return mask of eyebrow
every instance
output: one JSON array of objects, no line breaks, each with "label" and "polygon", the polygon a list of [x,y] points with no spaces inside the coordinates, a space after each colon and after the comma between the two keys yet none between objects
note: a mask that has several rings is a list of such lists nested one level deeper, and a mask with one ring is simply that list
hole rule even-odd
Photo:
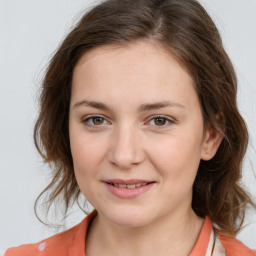
[{"label": "eyebrow", "polygon": [[[144,104],[140,105],[138,109],[138,113],[153,110],[155,110],[167,107],[172,107],[185,108],[185,106],[179,103],[175,102],[165,101],[161,101],[163,102],[159,102]],[[84,106],[96,108],[101,110],[110,111],[111,111],[111,107],[103,103],[99,102],[83,100],[74,104],[73,108],[78,108],[76,107]]]}]

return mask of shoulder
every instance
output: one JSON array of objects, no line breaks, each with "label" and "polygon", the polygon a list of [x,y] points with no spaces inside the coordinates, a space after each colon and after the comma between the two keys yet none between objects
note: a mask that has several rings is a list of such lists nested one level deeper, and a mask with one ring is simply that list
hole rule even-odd
[{"label": "shoulder", "polygon": [[218,232],[218,234],[220,241],[226,252],[226,256],[242,256],[240,255],[247,256],[256,256],[256,251],[253,250],[249,248],[240,241],[233,237],[228,236],[220,232]]},{"label": "shoulder", "polygon": [[42,252],[46,253],[47,251],[47,255],[53,255],[52,253],[56,252],[56,247],[57,249],[62,251],[59,253],[63,253],[63,255],[67,255],[64,253],[66,251],[72,241],[77,229],[79,228],[80,224],[78,224],[78,225],[70,229],[60,233],[34,244],[25,244],[17,247],[9,248],[6,252],[4,256],[20,256],[24,255],[28,256],[32,255],[35,256]]},{"label": "shoulder", "polygon": [[83,253],[85,250],[85,239],[88,226],[90,222],[97,213],[94,211],[86,217],[83,221],[72,228],[60,233],[43,240],[37,243],[31,244],[26,244],[16,247],[9,248],[3,256],[37,256],[42,255],[53,256],[60,255],[64,256],[73,255],[77,255]]}]

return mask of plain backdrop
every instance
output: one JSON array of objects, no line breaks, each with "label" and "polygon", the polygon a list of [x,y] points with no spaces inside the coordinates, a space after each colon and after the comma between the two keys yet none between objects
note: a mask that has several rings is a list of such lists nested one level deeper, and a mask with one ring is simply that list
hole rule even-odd
[{"label": "plain backdrop", "polygon": [[[34,215],[33,204],[37,196],[47,183],[48,177],[48,167],[44,166],[33,144],[33,127],[37,111],[37,93],[44,70],[51,55],[64,37],[87,8],[99,1],[75,0],[0,0],[0,169],[0,252],[4,252],[6,248],[24,243],[37,242],[59,230],[49,228],[40,223]],[[239,91],[238,96],[239,108],[247,123],[251,137],[249,149],[244,165],[243,181],[255,200],[256,190],[255,152],[252,147],[256,145],[256,138],[254,130],[256,126],[256,44],[256,0],[202,0],[202,2],[216,23],[221,33],[225,47],[236,69],[239,81]],[[256,250],[256,213],[249,212],[246,218],[247,225],[238,237],[247,245]],[[68,218],[65,223],[66,228],[80,222],[84,215],[76,210],[73,215]]]}]

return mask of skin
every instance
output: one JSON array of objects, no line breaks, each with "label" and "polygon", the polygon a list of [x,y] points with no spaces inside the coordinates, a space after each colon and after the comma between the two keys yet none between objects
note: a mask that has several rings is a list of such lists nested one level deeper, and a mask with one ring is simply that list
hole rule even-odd
[{"label": "skin", "polygon": [[[73,159],[76,178],[82,193],[99,213],[92,223],[88,233],[86,244],[86,255],[188,255],[195,244],[203,224],[203,220],[197,216],[191,208],[192,194],[192,188],[200,161],[212,159],[217,150],[222,138],[218,131],[210,125],[204,126],[203,118],[199,101],[190,75],[175,59],[171,54],[158,45],[143,40],[126,46],[105,46],[94,49],[82,57],[76,66],[73,74],[69,121],[71,151]],[[108,179],[146,179],[154,182],[153,186],[146,192],[132,199],[123,199],[111,194],[104,182]],[[141,105],[169,101],[171,106],[137,112]],[[109,106],[109,111],[86,105],[85,101],[99,102]],[[92,115],[100,116],[100,119],[87,119]],[[156,115],[164,116],[168,119],[155,118]]]}]

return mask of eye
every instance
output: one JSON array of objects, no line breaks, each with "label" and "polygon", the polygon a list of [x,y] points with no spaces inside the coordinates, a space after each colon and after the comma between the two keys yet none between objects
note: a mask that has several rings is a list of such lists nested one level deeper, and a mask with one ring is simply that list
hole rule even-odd
[{"label": "eye", "polygon": [[153,122],[154,123],[153,125],[160,127],[164,127],[173,123],[174,123],[174,120],[171,119],[165,116],[154,116],[150,121],[149,123]]},{"label": "eye", "polygon": [[82,122],[86,125],[91,126],[101,126],[105,124],[104,121],[106,121],[105,118],[104,118],[101,116],[90,116],[84,119],[83,120]]}]

